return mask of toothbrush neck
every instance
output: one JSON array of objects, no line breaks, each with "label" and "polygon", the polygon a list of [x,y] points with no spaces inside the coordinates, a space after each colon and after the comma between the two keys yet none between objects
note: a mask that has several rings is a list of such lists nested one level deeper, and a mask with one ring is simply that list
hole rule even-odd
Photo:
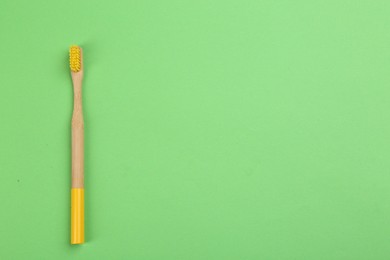
[{"label": "toothbrush neck", "polygon": [[74,119],[80,118],[78,119],[82,121],[82,73],[74,73],[73,75],[72,73],[73,86],[74,100],[74,104],[73,115]]}]

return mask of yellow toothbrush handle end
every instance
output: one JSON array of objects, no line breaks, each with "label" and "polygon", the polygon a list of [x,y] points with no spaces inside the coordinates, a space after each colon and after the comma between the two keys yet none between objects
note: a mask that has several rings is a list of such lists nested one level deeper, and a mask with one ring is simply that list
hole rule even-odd
[{"label": "yellow toothbrush handle end", "polygon": [[82,188],[72,188],[71,191],[71,244],[80,244],[84,243],[84,189]]}]

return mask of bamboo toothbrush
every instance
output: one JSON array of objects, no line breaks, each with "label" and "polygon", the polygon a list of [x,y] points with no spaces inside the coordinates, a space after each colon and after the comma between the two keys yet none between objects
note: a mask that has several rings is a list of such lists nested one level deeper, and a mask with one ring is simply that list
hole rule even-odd
[{"label": "bamboo toothbrush", "polygon": [[82,49],[78,46],[71,46],[69,51],[71,75],[73,84],[74,96],[74,103],[72,119],[72,159],[71,204],[71,244],[80,244],[84,243],[84,124],[82,110],[82,90],[83,68],[83,60]]}]

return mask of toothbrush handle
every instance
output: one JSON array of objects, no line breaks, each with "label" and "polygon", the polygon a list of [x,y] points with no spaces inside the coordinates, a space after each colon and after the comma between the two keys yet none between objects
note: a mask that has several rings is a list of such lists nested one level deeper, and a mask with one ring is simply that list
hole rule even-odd
[{"label": "toothbrush handle", "polygon": [[84,243],[84,124],[82,112],[81,82],[81,77],[72,77],[74,85],[74,106],[72,120],[72,178],[71,201],[71,244],[79,244]]}]

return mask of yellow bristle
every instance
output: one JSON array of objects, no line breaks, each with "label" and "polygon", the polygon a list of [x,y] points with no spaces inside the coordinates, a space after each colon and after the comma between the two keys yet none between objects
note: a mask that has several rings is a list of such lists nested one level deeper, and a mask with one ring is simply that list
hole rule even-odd
[{"label": "yellow bristle", "polygon": [[69,54],[70,68],[72,72],[79,72],[81,69],[81,51],[79,46],[74,45],[72,46],[71,46],[69,50]]}]

